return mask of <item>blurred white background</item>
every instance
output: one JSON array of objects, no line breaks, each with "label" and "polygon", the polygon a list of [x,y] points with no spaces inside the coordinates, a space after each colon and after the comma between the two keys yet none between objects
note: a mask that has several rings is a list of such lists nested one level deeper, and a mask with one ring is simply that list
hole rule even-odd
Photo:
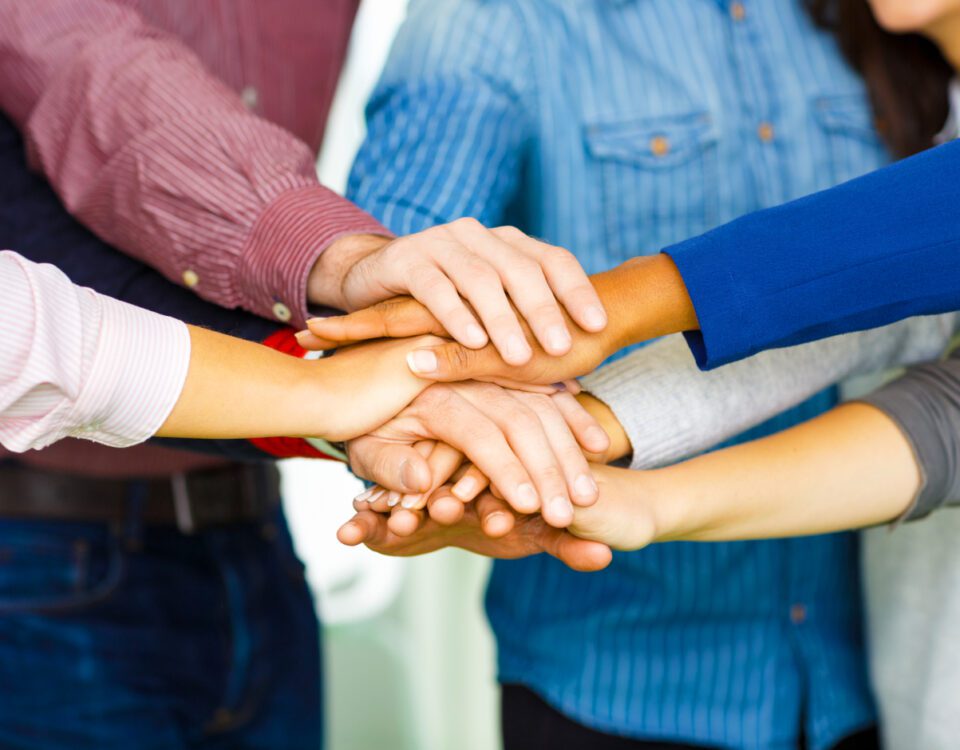
[{"label": "blurred white background", "polygon": [[[283,463],[286,506],[297,548],[306,565],[325,626],[327,750],[495,750],[500,747],[492,639],[481,607],[488,562],[456,550],[408,560],[382,557],[365,550],[342,547],[335,539],[336,528],[351,515],[351,500],[363,487],[341,464],[302,460]],[[382,68],[392,39],[405,13],[406,0],[363,0],[318,167],[322,182],[342,193],[353,157],[363,137],[363,106]]]}]

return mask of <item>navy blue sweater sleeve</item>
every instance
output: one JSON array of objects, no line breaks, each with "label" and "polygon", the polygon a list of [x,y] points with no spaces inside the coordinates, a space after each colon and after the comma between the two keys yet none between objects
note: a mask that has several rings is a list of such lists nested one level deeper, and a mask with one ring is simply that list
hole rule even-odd
[{"label": "navy blue sweater sleeve", "polygon": [[682,274],[700,322],[700,330],[686,335],[700,367],[713,368],[767,349],[798,344],[843,333],[881,326],[906,317],[960,310],[960,141],[940,146],[844,184],[783,205],[745,216],[699,237],[665,248]]}]

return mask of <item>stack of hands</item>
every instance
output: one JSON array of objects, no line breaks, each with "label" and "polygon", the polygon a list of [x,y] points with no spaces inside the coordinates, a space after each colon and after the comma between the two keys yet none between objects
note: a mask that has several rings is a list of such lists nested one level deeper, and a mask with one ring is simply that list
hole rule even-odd
[{"label": "stack of hands", "polygon": [[[539,242],[510,227],[489,230],[469,218],[407,238],[356,243],[356,255],[340,253],[314,277],[336,285],[316,294],[354,312],[343,316],[313,319],[297,338],[307,350],[338,350],[328,364],[340,363],[344,373],[354,373],[353,412],[342,435],[352,471],[375,485],[354,499],[355,516],[338,531],[341,542],[393,555],[416,555],[453,545],[492,557],[515,558],[546,551],[578,571],[600,570],[611,561],[611,546],[638,547],[653,540],[654,530],[632,515],[629,542],[609,526],[617,520],[606,511],[619,496],[616,485],[631,473],[603,466],[630,451],[626,436],[605,405],[580,391],[577,380],[635,338],[618,313],[632,295],[614,271],[588,278],[571,252]],[[357,411],[368,430],[357,437]]]}]

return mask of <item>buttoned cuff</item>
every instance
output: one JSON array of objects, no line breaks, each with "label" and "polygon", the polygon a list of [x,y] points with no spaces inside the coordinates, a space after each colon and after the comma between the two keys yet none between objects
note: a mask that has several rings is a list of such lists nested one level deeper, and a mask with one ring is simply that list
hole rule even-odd
[{"label": "buttoned cuff", "polygon": [[322,252],[340,237],[355,234],[392,235],[378,221],[348,201],[322,186],[316,185],[285,191],[266,207],[254,225],[241,253],[238,287],[245,300],[245,306],[262,316],[303,329],[308,316],[307,285],[309,274]]}]

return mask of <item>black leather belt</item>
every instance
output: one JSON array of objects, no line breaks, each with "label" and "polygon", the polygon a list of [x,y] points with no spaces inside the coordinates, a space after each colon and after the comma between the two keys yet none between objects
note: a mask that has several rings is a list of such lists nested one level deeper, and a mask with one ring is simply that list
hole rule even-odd
[{"label": "black leather belt", "polygon": [[143,524],[174,526],[187,534],[214,527],[267,520],[280,502],[279,473],[274,465],[232,465],[222,468],[184,473],[156,479],[121,480],[86,477],[38,470],[12,463],[0,464],[0,518],[118,523],[126,523],[135,507],[139,508],[139,518]]}]

